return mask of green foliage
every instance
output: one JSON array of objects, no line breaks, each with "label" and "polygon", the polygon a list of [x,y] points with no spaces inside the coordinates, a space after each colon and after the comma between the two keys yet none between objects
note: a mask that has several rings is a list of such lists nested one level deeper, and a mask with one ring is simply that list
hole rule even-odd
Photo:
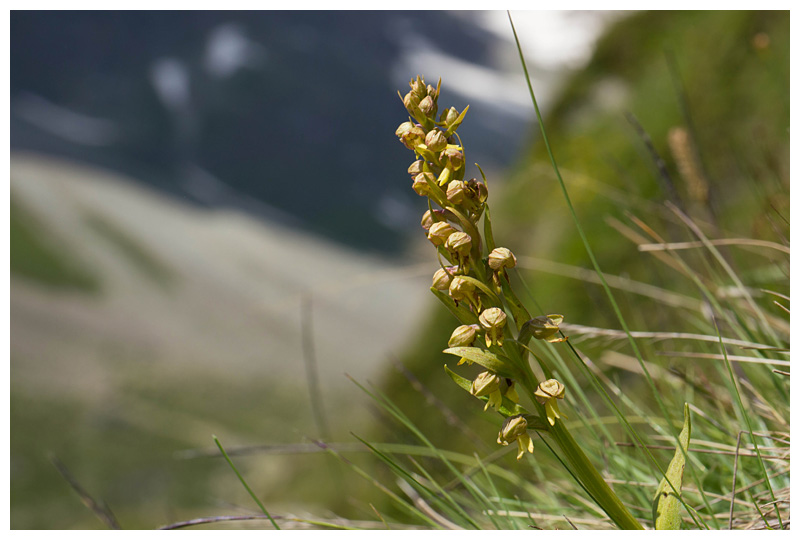
[{"label": "green foliage", "polygon": [[[531,345],[548,377],[552,374],[566,383],[568,424],[593,462],[607,464],[605,474],[619,477],[613,489],[649,525],[652,495],[663,476],[661,450],[675,449],[680,423],[670,413],[690,403],[695,417],[692,445],[687,453],[687,478],[675,487],[684,521],[696,528],[779,528],[786,505],[766,505],[763,517],[753,512],[751,500],[769,503],[788,489],[789,378],[773,370],[789,370],[781,351],[789,348],[788,315],[778,304],[788,303],[788,14],[784,12],[668,13],[639,13],[613,27],[602,41],[591,64],[568,84],[566,91],[544,122],[574,206],[621,312],[617,318],[576,233],[543,146],[535,142],[502,190],[502,203],[492,207],[491,234],[518,254],[516,277],[527,292],[519,300],[539,313],[564,312],[567,347],[536,342]],[[442,309],[404,361],[409,368],[446,403],[454,403],[469,425],[482,425],[440,380],[441,347],[456,321]],[[405,408],[411,418],[444,448],[452,448],[436,414]],[[536,464],[550,473],[529,478],[535,485],[558,486],[564,478],[554,474],[553,458],[537,448]],[[570,506],[571,494],[562,490],[548,508],[554,514]],[[622,319],[631,330],[642,362],[638,363],[620,327]],[[666,242],[695,243],[675,251],[643,245]],[[734,356],[735,377],[726,370],[725,358]],[[403,385],[394,380],[391,396],[406,399],[393,390]],[[722,334],[725,350],[721,355],[717,335]]]}]

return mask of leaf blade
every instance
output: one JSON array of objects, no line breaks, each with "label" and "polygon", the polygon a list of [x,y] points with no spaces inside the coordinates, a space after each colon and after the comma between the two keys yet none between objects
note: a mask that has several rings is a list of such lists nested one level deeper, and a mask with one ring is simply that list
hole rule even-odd
[{"label": "leaf blade", "polygon": [[679,499],[682,488],[682,483],[688,449],[691,436],[691,423],[688,403],[684,403],[684,424],[678,438],[680,446],[676,448],[675,454],[672,459],[665,474],[658,486],[653,502],[653,517],[656,530],[681,530],[680,510],[681,504]]}]

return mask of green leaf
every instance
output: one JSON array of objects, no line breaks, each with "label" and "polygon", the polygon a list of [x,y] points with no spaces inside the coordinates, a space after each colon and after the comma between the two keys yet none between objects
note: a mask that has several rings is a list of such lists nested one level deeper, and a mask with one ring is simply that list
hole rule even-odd
[{"label": "green leaf", "polygon": [[680,510],[681,504],[679,499],[682,488],[682,481],[691,434],[691,424],[688,404],[684,404],[684,424],[679,436],[680,447],[676,448],[675,455],[670,463],[665,476],[659,484],[653,502],[653,517],[656,530],[679,530],[681,526]]},{"label": "green leaf", "polygon": [[455,303],[448,294],[431,287],[430,289],[462,324],[474,324],[478,323],[478,316],[465,307],[465,303],[462,303],[456,307]]},{"label": "green leaf", "polygon": [[488,205],[486,205],[484,211],[484,232],[485,240],[487,244],[487,248],[489,252],[493,251],[496,247],[496,245],[493,236],[490,213]]},{"label": "green leaf", "polygon": [[454,347],[443,350],[443,352],[449,354],[465,358],[470,361],[476,363],[493,372],[501,376],[516,379],[520,378],[512,369],[508,362],[505,362],[496,355],[488,351],[475,347]]}]

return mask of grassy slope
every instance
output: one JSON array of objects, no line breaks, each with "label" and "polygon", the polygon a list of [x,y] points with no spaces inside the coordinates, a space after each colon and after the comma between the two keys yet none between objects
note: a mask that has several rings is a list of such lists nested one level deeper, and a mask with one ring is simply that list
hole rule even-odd
[{"label": "grassy slope", "polygon": [[73,255],[57,247],[57,242],[47,230],[23,207],[12,196],[10,206],[10,251],[11,273],[35,281],[50,287],[72,289],[83,291],[96,291],[99,287],[99,280],[85,266],[75,259]]},{"label": "grassy slope", "polygon": [[[555,153],[582,224],[605,272],[625,276],[694,297],[700,296],[690,280],[648,256],[636,252],[636,247],[607,224],[610,217],[630,224],[629,211],[672,240],[693,240],[692,235],[657,205],[669,197],[670,181],[680,204],[698,220],[710,223],[705,229],[710,236],[759,238],[779,243],[789,229],[779,216],[788,217],[789,13],[769,12],[640,13],[615,25],[601,41],[590,65],[574,77],[545,121]],[[589,260],[569,216],[538,135],[515,169],[500,198],[492,201],[496,240],[517,253],[589,268]],[[475,402],[447,380],[440,368],[449,358],[440,353],[455,322],[443,308],[432,316],[428,330],[411,348],[403,360],[425,384],[491,442],[494,431],[489,414],[481,414]],[[568,322],[612,328],[620,327],[600,287],[544,272],[523,272],[544,312],[565,313]],[[617,291],[617,299],[630,326],[635,330],[698,331],[714,334],[707,321],[691,312],[666,310],[661,302]],[[709,188],[709,204],[692,199],[670,153],[666,137],[673,126],[693,127]],[[753,285],[788,294],[788,257],[736,248],[723,250],[737,272]],[[462,448],[472,443],[460,431],[442,427],[444,418],[408,389],[408,383],[400,376],[391,376],[386,385],[402,407],[438,443],[447,448]],[[644,355],[664,368],[702,377],[724,389],[724,371],[656,358],[656,349],[647,343]],[[631,112],[649,135],[657,152],[665,160],[669,181],[662,180],[640,137],[626,120],[624,112]],[[710,283],[731,283],[709,259],[694,252],[682,255]],[[697,403],[702,403],[702,388],[687,388],[666,400],[673,411],[695,390]],[[686,115],[666,57],[674,58],[685,93]],[[596,359],[616,344],[584,344],[583,349]],[[644,387],[629,388],[632,397],[640,396],[643,406],[657,412]],[[768,298],[759,301],[772,316],[787,318]],[[742,371],[771,388],[773,383],[749,367]],[[766,49],[757,46],[759,32],[770,38]],[[722,490],[729,477],[715,485],[713,474],[707,487]],[[612,379],[624,384],[631,377],[612,372]],[[767,336],[754,332],[749,337],[766,343]],[[777,396],[784,394],[786,385],[776,383]],[[722,334],[731,335],[730,325],[723,325]],[[533,298],[525,300],[534,311]]]}]

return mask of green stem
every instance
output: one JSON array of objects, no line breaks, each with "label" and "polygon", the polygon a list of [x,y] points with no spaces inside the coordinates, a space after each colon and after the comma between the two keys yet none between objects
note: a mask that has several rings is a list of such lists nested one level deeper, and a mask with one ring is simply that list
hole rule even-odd
[{"label": "green stem", "polygon": [[562,457],[565,457],[570,464],[575,475],[612,520],[621,528],[627,530],[643,530],[642,525],[637,521],[600,474],[571,435],[562,421],[558,418],[549,432],[563,452]]},{"label": "green stem", "polygon": [[[565,459],[570,468],[570,472],[575,476],[595,501],[601,506],[603,510],[622,530],[643,530],[642,526],[632,515],[591,462],[560,419],[556,419],[555,424],[547,432],[555,441],[561,450],[561,457]],[[536,403],[534,394],[536,386],[533,381],[532,373],[528,373],[522,384],[531,399]]]}]

